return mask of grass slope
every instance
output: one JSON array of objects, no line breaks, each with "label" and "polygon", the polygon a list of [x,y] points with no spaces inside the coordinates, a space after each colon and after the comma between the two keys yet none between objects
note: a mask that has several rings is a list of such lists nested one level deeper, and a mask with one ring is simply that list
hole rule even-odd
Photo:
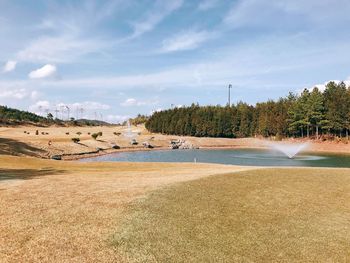
[{"label": "grass slope", "polygon": [[35,158],[4,156],[0,155],[0,262],[93,262],[127,262],[122,254],[115,253],[114,247],[110,246],[109,239],[124,217],[124,212],[131,202],[144,196],[149,192],[173,183],[196,179],[218,173],[230,173],[248,168],[210,164],[188,163],[184,164],[166,163],[86,163],[46,160]]},{"label": "grass slope", "polygon": [[350,170],[330,169],[265,169],[263,170],[247,171],[229,175],[213,176],[179,184],[155,192],[132,206],[129,216],[112,239],[113,244],[119,253],[127,254],[130,261],[139,262],[347,262],[350,258]]}]

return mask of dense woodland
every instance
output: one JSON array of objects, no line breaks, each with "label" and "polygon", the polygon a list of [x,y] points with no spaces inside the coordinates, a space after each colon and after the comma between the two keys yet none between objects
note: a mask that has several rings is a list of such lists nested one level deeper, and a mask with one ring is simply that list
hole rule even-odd
[{"label": "dense woodland", "polygon": [[181,135],[219,137],[230,137],[228,138],[259,136],[269,137],[273,136],[280,137],[312,137],[316,138],[325,137],[348,137],[350,126],[350,89],[342,82],[338,84],[329,81],[324,92],[319,91],[316,87],[311,92],[306,89],[299,95],[291,93],[287,96],[276,101],[270,100],[266,102],[258,103],[254,106],[241,102],[231,106],[201,106],[193,104],[189,107],[176,108],[154,113],[146,123],[146,128],[153,132],[159,132],[164,134]]},{"label": "dense woodland", "polygon": [[[149,118],[149,116],[139,114],[134,118],[130,118],[129,121],[131,125],[135,125],[135,126],[146,123]],[[125,122],[124,124],[125,126],[127,122]]]},{"label": "dense woodland", "polygon": [[52,118],[45,118],[30,112],[20,110],[11,108],[4,106],[0,106],[0,123],[4,123],[19,122],[43,123],[49,123],[47,122],[53,121],[52,115],[48,116]]},{"label": "dense woodland", "polygon": [[51,125],[56,124],[54,125],[69,126],[92,126],[111,125],[108,123],[103,121],[93,120],[82,119],[76,120],[74,118],[70,118],[70,120],[64,121],[59,119],[55,119],[51,113],[48,113],[46,117],[43,117],[31,112],[15,109],[4,106],[0,106],[0,124],[3,125],[27,124],[40,125]]}]

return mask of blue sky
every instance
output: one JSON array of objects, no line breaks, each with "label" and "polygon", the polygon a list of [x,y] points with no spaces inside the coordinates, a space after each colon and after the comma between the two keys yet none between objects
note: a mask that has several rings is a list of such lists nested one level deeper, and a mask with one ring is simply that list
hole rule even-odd
[{"label": "blue sky", "polygon": [[[230,82],[233,86],[232,102],[241,100],[252,103],[286,95],[290,91],[296,92],[306,87],[320,86],[330,80],[348,80],[350,75],[350,0],[238,0],[234,1],[218,0],[188,1],[184,0],[162,1],[153,0],[69,1],[52,1],[0,0],[0,104],[44,114],[48,111],[63,110],[66,105],[71,109],[70,116],[92,118],[97,117],[112,122],[122,121],[139,113],[148,114],[155,110],[168,108],[172,105],[188,105],[192,103],[222,105],[227,102],[227,87]],[[67,116],[67,113],[58,113],[58,117]]]}]

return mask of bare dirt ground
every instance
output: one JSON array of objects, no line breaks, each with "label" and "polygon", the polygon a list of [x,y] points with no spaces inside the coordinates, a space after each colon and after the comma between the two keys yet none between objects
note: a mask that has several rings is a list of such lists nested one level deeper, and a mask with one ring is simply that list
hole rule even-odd
[{"label": "bare dirt ground", "polygon": [[22,157],[0,156],[0,262],[124,262],[126,258],[116,252],[110,244],[110,239],[116,230],[126,208],[134,200],[144,196],[150,191],[172,183],[191,180],[215,174],[230,173],[254,168],[207,164],[159,164],[149,163],[145,164],[135,163],[82,163],[62,161],[44,160],[36,158]]},{"label": "bare dirt ground", "polygon": [[[123,135],[127,131],[127,127],[116,126],[112,127],[49,127],[45,128],[31,127],[15,127],[17,128],[3,127],[0,128],[0,154],[23,155],[49,158],[53,155],[65,155],[64,159],[74,159],[82,157],[81,154],[85,153],[89,156],[94,155],[99,155],[117,151],[145,150],[142,145],[142,142],[148,142],[157,149],[168,148],[170,140],[180,138],[185,140],[189,143],[201,148],[253,148],[266,147],[267,140],[255,138],[234,139],[222,138],[208,138],[186,137],[174,136],[149,133],[143,126],[134,127],[130,128],[135,135],[139,144],[135,146],[130,145],[130,138]],[[309,151],[350,154],[350,145],[345,141],[326,141],[322,142],[313,140],[309,142]],[[104,134],[96,140],[91,137],[91,134],[101,132]],[[75,137],[80,137],[80,143],[74,143],[71,139]],[[287,142],[294,143],[292,142],[308,141],[291,139]],[[117,150],[111,148],[116,144],[122,148]],[[104,150],[95,153],[99,147]],[[40,135],[35,135],[37,129]],[[115,134],[121,133],[120,136]],[[81,132],[81,135],[76,134]]]}]

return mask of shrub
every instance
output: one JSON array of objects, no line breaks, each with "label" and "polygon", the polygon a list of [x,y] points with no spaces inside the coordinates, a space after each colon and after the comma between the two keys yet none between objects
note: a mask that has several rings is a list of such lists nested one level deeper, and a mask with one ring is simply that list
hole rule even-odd
[{"label": "shrub", "polygon": [[79,136],[83,133],[80,132],[75,133]]},{"label": "shrub", "polygon": [[96,133],[99,135],[97,136],[102,136],[104,134],[101,132]]},{"label": "shrub", "polygon": [[66,135],[69,135],[69,132],[66,132]]},{"label": "shrub", "polygon": [[90,136],[95,140],[96,140],[99,135],[98,133],[94,133]]},{"label": "shrub", "polygon": [[119,132],[113,132],[114,135],[119,136],[122,134]]},{"label": "shrub", "polygon": [[75,143],[76,143],[80,142],[80,138],[72,138],[71,140]]},{"label": "shrub", "polygon": [[86,134],[90,135],[92,133],[89,132]]},{"label": "shrub", "polygon": [[37,130],[36,129],[35,135],[39,135],[39,131]]}]

